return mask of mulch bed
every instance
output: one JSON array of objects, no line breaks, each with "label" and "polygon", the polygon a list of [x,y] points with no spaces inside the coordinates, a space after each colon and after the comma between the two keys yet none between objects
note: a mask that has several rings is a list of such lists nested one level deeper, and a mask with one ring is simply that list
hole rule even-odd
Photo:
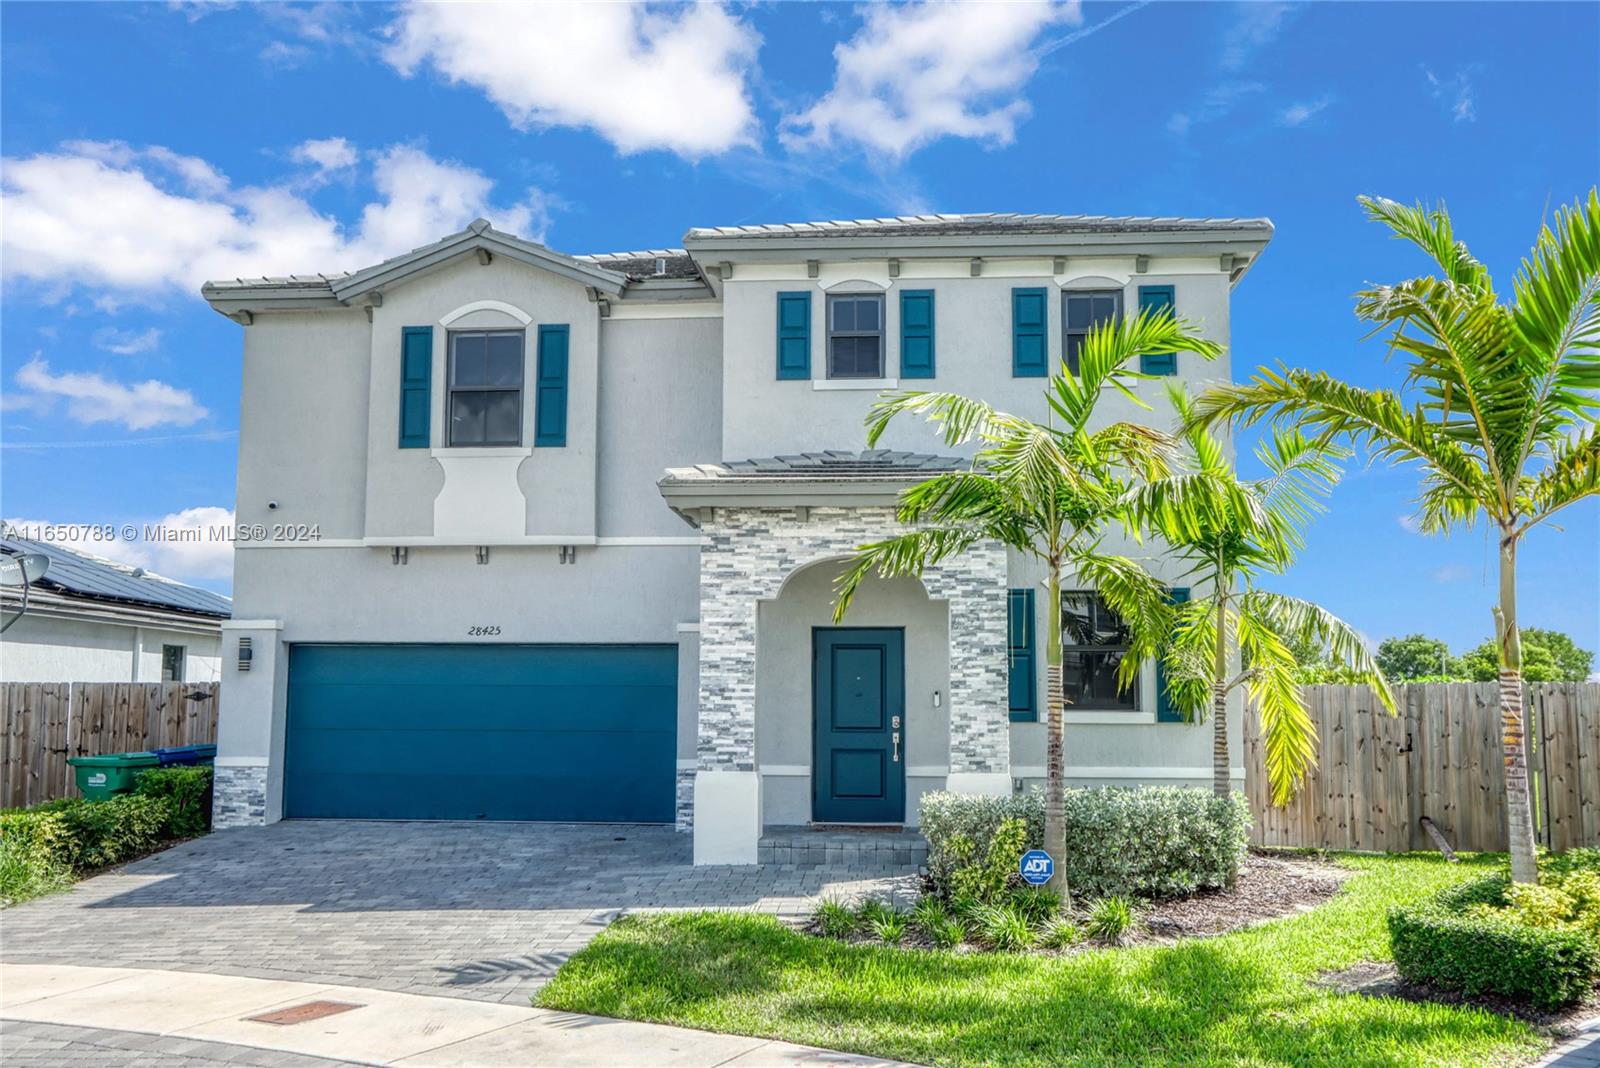
[{"label": "mulch bed", "polygon": [[[1334,895],[1353,871],[1307,855],[1251,854],[1244,860],[1235,887],[1203,891],[1190,896],[1139,902],[1137,926],[1126,935],[1121,945],[1168,945],[1185,938],[1214,937],[1264,922],[1305,913]],[[930,949],[930,944],[915,927],[908,927],[901,948]],[[1035,949],[1035,953],[1060,954],[1106,947],[1098,943],[1086,942],[1065,950]],[[850,942],[882,944],[868,932],[858,931],[847,938]],[[791,921],[796,928],[812,934],[820,934],[812,920]],[[984,951],[968,942],[960,948],[964,951]],[[1083,907],[1089,903],[1079,899],[1076,904]]]},{"label": "mulch bed", "polygon": [[1391,998],[1415,1002],[1480,1008],[1493,1013],[1519,1018],[1555,1038],[1565,1038],[1577,1033],[1581,1024],[1600,1016],[1600,987],[1583,1001],[1558,1011],[1542,1011],[1509,999],[1492,996],[1470,997],[1460,993],[1409,982],[1400,977],[1393,963],[1367,961],[1339,971],[1323,973],[1316,984],[1339,993]]},{"label": "mulch bed", "polygon": [[1130,943],[1169,943],[1180,938],[1217,936],[1270,920],[1304,913],[1332,897],[1351,874],[1351,870],[1306,856],[1290,856],[1249,853],[1234,888],[1205,891],[1187,897],[1162,900],[1148,904],[1142,914],[1141,930],[1130,939]]}]

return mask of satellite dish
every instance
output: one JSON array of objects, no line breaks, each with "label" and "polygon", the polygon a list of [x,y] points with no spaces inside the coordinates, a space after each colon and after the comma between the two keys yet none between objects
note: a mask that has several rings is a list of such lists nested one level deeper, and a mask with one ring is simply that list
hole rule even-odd
[{"label": "satellite dish", "polygon": [[38,580],[47,572],[49,565],[49,558],[41,553],[25,553],[21,554],[0,556],[0,586],[21,587]]},{"label": "satellite dish", "polygon": [[0,586],[21,588],[21,604],[18,613],[0,624],[1,634],[25,615],[28,608],[28,592],[30,584],[43,576],[49,568],[49,558],[41,553],[28,553],[12,554],[0,554]]}]

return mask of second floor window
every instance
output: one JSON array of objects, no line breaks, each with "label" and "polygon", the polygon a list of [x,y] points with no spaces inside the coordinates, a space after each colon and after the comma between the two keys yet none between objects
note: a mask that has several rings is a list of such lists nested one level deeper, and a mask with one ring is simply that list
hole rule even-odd
[{"label": "second floor window", "polygon": [[448,443],[452,446],[521,446],[524,334],[519,331],[464,331],[450,333],[448,380]]},{"label": "second floor window", "polygon": [[1118,667],[1128,651],[1131,635],[1125,622],[1094,591],[1062,591],[1062,630],[1064,691],[1070,709],[1132,710],[1137,708],[1137,686],[1119,692],[1116,681]]},{"label": "second floor window", "polygon": [[884,302],[881,294],[847,294],[828,296],[828,378],[884,378]]},{"label": "second floor window", "polygon": [[1075,376],[1079,370],[1079,356],[1084,340],[1093,327],[1121,316],[1123,311],[1123,296],[1121,290],[1094,290],[1072,291],[1063,292],[1065,333],[1063,351],[1068,368]]}]

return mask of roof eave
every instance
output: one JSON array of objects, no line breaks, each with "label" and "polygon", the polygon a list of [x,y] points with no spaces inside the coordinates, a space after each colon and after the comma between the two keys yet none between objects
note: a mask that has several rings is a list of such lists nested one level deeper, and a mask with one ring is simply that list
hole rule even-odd
[{"label": "roof eave", "polygon": [[1066,254],[1137,248],[1143,254],[1200,254],[1263,248],[1273,235],[1270,223],[1257,226],[1200,230],[1134,231],[1103,233],[1064,233],[917,235],[879,236],[868,233],[850,235],[814,233],[685,236],[685,248],[698,260],[735,253],[745,260],[793,260],[798,253],[847,253],[859,258],[878,257],[897,251],[940,251],[960,249],[963,255],[1021,255]]},{"label": "roof eave", "polygon": [[469,229],[415,252],[355,273],[330,284],[331,293],[340,301],[347,303],[361,296],[470,252],[481,250],[525,263],[613,295],[620,295],[629,281],[623,274],[594,266],[534,244],[490,229]]}]

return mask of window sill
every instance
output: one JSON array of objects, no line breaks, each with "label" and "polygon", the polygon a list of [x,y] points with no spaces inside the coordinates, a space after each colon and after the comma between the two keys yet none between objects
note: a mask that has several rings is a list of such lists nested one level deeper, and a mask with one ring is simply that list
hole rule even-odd
[{"label": "window sill", "polygon": [[840,378],[842,379],[813,379],[812,388],[819,391],[871,390],[876,391],[898,388],[899,383],[897,379],[888,378],[862,379]]},{"label": "window sill", "polygon": [[1076,711],[1068,710],[1063,713],[1063,722],[1070,724],[1109,725],[1154,725],[1157,721],[1154,713],[1131,710],[1092,710],[1086,709]]},{"label": "window sill", "polygon": [[433,457],[455,458],[507,458],[531,456],[533,451],[531,447],[494,446],[486,447],[464,446],[431,448],[430,452]]}]

